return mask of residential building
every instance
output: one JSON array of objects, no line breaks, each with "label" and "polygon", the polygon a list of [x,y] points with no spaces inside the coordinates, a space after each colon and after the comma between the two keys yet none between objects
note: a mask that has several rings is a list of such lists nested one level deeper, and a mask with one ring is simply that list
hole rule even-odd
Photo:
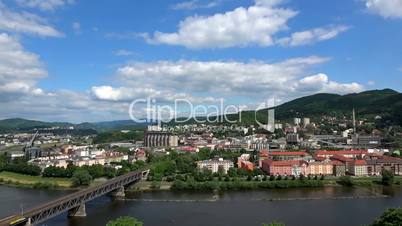
[{"label": "residential building", "polygon": [[368,175],[367,164],[365,160],[355,160],[351,162],[350,161],[349,168],[349,174],[356,176],[366,176]]},{"label": "residential building", "polygon": [[258,160],[259,166],[261,169],[262,165],[262,161],[268,159],[269,159],[269,151],[267,150],[261,150],[258,155]]},{"label": "residential building", "polygon": [[299,138],[299,134],[297,133],[288,133],[286,136],[286,140],[287,144],[295,145],[299,143],[300,142]]},{"label": "residential building", "polygon": [[367,166],[367,171],[368,175],[381,175],[382,170],[386,170],[390,171],[396,175],[402,175],[402,159],[393,157],[383,156],[379,156],[381,157],[370,157],[372,158],[366,160]]},{"label": "residential building", "polygon": [[332,160],[334,167],[334,175],[337,176],[341,176],[346,174],[349,170],[349,166],[353,159],[347,158],[342,155],[332,155],[334,156],[330,157],[330,160]]},{"label": "residential building", "polygon": [[254,169],[254,164],[252,162],[248,161],[241,161],[240,166],[240,168],[245,169],[249,171],[255,170]]},{"label": "residential building", "polygon": [[206,169],[212,171],[212,173],[218,173],[220,168],[225,174],[228,172],[229,168],[234,167],[234,163],[232,161],[228,160],[224,160],[221,158],[217,159],[212,159],[208,160],[200,161],[197,162],[197,169],[201,171]]},{"label": "residential building", "polygon": [[301,174],[305,175],[307,171],[307,162],[299,160],[276,161],[274,161],[269,159],[267,160],[263,160],[262,163],[262,170],[268,174],[269,175],[280,175],[287,176],[291,175],[298,176]]},{"label": "residential building", "polygon": [[151,131],[147,131],[144,138],[144,143],[145,147],[174,147],[178,146],[178,136],[172,134],[172,133],[167,132]]},{"label": "residential building", "polygon": [[336,160],[332,160],[331,162],[333,166],[333,175],[338,177],[340,176],[344,176],[346,174],[347,170],[346,164],[343,162]]},{"label": "residential building", "polygon": [[238,156],[237,167],[240,168],[241,168],[241,163],[244,161],[249,161],[250,159],[250,154],[242,154],[239,158]]},{"label": "residential building", "polygon": [[332,175],[333,173],[333,164],[328,160],[320,162],[309,162],[308,165],[306,172],[307,175]]},{"label": "residential building", "polygon": [[301,151],[275,151],[273,152],[269,152],[269,158],[271,158],[273,160],[303,160],[307,161],[311,159],[312,158],[307,152]]},{"label": "residential building", "polygon": [[362,158],[369,152],[366,150],[344,150],[334,151],[320,150],[315,153],[317,155],[315,156],[329,158],[335,155],[339,155],[343,156],[347,158]]}]

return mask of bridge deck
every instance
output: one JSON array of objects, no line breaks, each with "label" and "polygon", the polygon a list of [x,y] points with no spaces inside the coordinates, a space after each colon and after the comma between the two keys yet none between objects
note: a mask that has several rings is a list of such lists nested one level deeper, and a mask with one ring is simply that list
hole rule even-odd
[{"label": "bridge deck", "polygon": [[30,219],[33,225],[47,220],[55,216],[67,211],[80,205],[91,200],[106,194],[119,188],[127,185],[131,183],[136,182],[142,178],[144,170],[137,170],[115,178],[108,181],[102,184],[84,189],[40,205],[33,208],[23,213],[23,215],[17,214],[0,220],[0,226],[6,225],[10,225],[14,221],[18,219]]}]

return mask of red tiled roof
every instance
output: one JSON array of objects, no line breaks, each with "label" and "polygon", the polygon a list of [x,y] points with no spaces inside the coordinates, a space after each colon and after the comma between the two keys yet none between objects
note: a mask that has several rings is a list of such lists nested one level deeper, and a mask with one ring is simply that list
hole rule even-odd
[{"label": "red tiled roof", "polygon": [[356,160],[352,163],[355,165],[366,165],[366,161],[364,160]]},{"label": "red tiled roof", "polygon": [[297,160],[280,161],[264,160],[263,160],[263,163],[265,163],[271,166],[287,166],[300,165],[305,161]]},{"label": "red tiled roof", "polygon": [[331,161],[332,165],[340,166],[345,165],[340,161],[336,160],[332,160],[334,161]]},{"label": "red tiled roof", "polygon": [[307,152],[299,151],[295,152],[287,151],[282,152],[280,151],[276,151],[274,152],[270,152],[269,155],[274,156],[305,156],[309,154]]},{"label": "red tiled roof", "polygon": [[320,150],[316,152],[316,155],[355,155],[366,154],[369,152],[366,150],[344,150],[334,151]]},{"label": "red tiled roof", "polygon": [[337,160],[343,162],[348,162],[353,161],[352,159],[345,157],[341,155],[333,155],[333,156],[329,158],[332,160]]},{"label": "red tiled roof", "polygon": [[314,156],[314,159],[317,161],[323,161],[327,158],[324,157]]},{"label": "red tiled roof", "polygon": [[259,154],[260,157],[268,157],[269,155],[269,154],[268,150],[261,150]]}]

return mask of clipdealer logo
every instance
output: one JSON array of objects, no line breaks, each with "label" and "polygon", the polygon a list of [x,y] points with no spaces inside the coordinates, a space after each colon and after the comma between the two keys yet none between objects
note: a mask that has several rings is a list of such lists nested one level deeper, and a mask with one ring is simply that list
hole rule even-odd
[{"label": "clipdealer logo", "polygon": [[[220,99],[219,103],[207,105],[201,104],[193,104],[189,99],[175,99],[173,104],[160,104],[153,98],[149,97],[133,100],[129,106],[128,113],[132,121],[139,123],[158,123],[158,124],[171,122],[178,123],[185,123],[189,122],[200,123],[229,123],[234,124],[242,122],[242,115],[245,109],[240,106],[231,104],[225,104],[224,99]],[[254,119],[256,124],[261,128],[268,131],[273,132],[275,127],[275,111],[273,108],[275,105],[275,100],[273,98],[259,104],[254,110]],[[232,117],[235,113],[239,117]]]}]

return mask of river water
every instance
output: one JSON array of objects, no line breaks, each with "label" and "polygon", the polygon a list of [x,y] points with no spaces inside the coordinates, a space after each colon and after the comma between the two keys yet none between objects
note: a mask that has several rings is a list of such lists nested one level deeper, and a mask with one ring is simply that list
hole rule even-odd
[{"label": "river water", "polygon": [[[108,220],[127,215],[135,217],[143,221],[145,226],[159,226],[163,225],[182,226],[256,226],[276,220],[284,223],[288,226],[359,226],[370,222],[388,208],[402,206],[402,187],[392,188],[360,188],[327,187],[314,189],[297,189],[250,191],[237,191],[220,193],[208,192],[174,192],[170,191],[139,193],[132,193],[127,195],[127,199],[123,201],[113,200],[109,197],[101,197],[86,204],[88,217],[67,219],[65,214],[56,217],[42,225],[59,226],[92,226],[105,225]],[[50,191],[14,188],[4,186],[0,186],[0,218],[20,211],[22,207],[26,209],[36,204],[50,200],[67,193],[63,191]]]}]

